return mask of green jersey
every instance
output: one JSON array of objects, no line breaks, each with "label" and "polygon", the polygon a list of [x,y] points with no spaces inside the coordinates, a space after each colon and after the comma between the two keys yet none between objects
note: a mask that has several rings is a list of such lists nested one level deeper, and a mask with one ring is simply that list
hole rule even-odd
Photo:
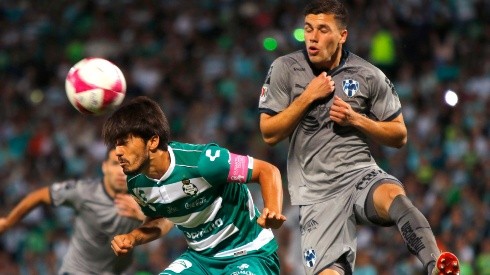
[{"label": "green jersey", "polygon": [[128,175],[128,187],[129,191],[140,205],[146,216],[151,217],[165,217],[172,221],[184,234],[190,249],[204,256],[215,257],[233,257],[254,254],[262,254],[269,255],[278,248],[271,229],[264,229],[257,224],[257,219],[260,214],[253,202],[252,197],[245,183],[251,179],[253,163],[252,157],[233,154],[226,149],[214,144],[191,144],[172,142],[168,145],[171,161],[170,167],[160,179],[153,179],[142,174]]}]

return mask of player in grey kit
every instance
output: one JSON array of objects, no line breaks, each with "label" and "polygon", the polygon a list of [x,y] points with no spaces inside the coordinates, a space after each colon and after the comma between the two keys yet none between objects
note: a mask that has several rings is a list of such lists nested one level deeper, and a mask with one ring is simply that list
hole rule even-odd
[{"label": "player in grey kit", "polygon": [[273,145],[289,137],[288,168],[288,185],[292,203],[300,206],[300,225],[305,269],[307,274],[352,274],[354,269],[356,246],[356,224],[361,223],[382,226],[397,226],[410,252],[417,256],[429,274],[459,274],[459,264],[457,258],[449,252],[440,253],[428,221],[406,196],[402,183],[378,167],[370,152],[367,143],[368,138],[383,145],[400,148],[407,142],[407,132],[402,115],[400,102],[394,87],[388,78],[378,68],[343,48],[347,35],[347,11],[340,0],[316,0],[308,3],[304,13],[305,49],[277,58],[271,66],[262,89],[259,102],[261,131],[266,144]]},{"label": "player in grey kit", "polygon": [[34,208],[41,204],[51,205],[57,207],[62,205],[74,208],[77,212],[74,224],[74,232],[71,238],[68,251],[63,259],[63,263],[57,274],[123,274],[133,261],[130,253],[123,257],[117,257],[112,251],[110,243],[114,235],[126,233],[139,226],[145,217],[140,208],[131,196],[127,194],[126,176],[119,164],[115,150],[107,152],[107,158],[102,164],[103,180],[97,179],[71,180],[55,183],[49,186],[43,187],[29,194],[17,204],[11,212],[5,217],[0,218],[0,234],[13,226]]}]

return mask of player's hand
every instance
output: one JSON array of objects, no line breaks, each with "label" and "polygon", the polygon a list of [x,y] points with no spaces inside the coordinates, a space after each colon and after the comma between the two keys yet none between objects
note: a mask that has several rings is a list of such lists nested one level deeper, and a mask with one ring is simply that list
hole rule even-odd
[{"label": "player's hand", "polygon": [[140,207],[134,199],[134,198],[127,194],[116,194],[114,201],[115,205],[118,210],[119,215],[143,221],[145,217]]},{"label": "player's hand", "polygon": [[257,222],[261,227],[265,228],[269,228],[276,229],[280,228],[285,221],[286,221],[286,217],[282,214],[271,211],[267,208],[264,208],[260,216],[257,221]]},{"label": "player's hand", "polygon": [[117,256],[126,254],[131,251],[134,247],[135,239],[132,234],[125,234],[121,235],[116,235],[111,242],[111,247]]},{"label": "player's hand", "polygon": [[7,218],[1,217],[0,220],[0,234],[1,234],[6,231],[6,230],[10,228],[10,226],[7,221]]},{"label": "player's hand", "polygon": [[335,89],[335,84],[331,76],[327,75],[327,73],[326,72],[322,72],[309,83],[304,93],[311,97],[312,101],[325,98],[331,94]]},{"label": "player's hand", "polygon": [[336,96],[334,96],[333,103],[330,109],[330,119],[342,126],[348,126],[353,125],[353,122],[359,114],[355,112],[349,104],[341,99],[340,97]]}]

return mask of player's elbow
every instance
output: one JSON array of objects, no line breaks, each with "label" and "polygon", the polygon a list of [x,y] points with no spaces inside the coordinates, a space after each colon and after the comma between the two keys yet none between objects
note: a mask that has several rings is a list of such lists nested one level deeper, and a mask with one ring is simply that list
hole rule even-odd
[{"label": "player's elbow", "polygon": [[264,141],[267,145],[272,146],[276,145],[280,140],[277,138],[276,137],[263,134],[262,133],[262,137]]},{"label": "player's elbow", "polygon": [[407,138],[406,137],[402,139],[393,146],[398,149],[399,149],[406,145],[407,141]]},{"label": "player's elbow", "polygon": [[406,131],[401,133],[392,146],[399,149],[406,145],[408,139]]}]

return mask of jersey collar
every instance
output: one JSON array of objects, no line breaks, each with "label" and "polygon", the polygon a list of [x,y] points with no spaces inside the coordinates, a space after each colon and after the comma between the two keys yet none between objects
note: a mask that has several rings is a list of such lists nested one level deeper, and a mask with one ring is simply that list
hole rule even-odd
[{"label": "jersey collar", "polygon": [[[340,68],[344,66],[347,60],[350,53],[348,50],[344,49],[342,49],[342,53],[340,62],[338,66],[328,71],[327,70],[327,75],[332,75],[336,73]],[[324,71],[316,69],[310,61],[307,54],[306,50],[303,50],[303,53],[314,74],[314,75],[318,75]]]}]

